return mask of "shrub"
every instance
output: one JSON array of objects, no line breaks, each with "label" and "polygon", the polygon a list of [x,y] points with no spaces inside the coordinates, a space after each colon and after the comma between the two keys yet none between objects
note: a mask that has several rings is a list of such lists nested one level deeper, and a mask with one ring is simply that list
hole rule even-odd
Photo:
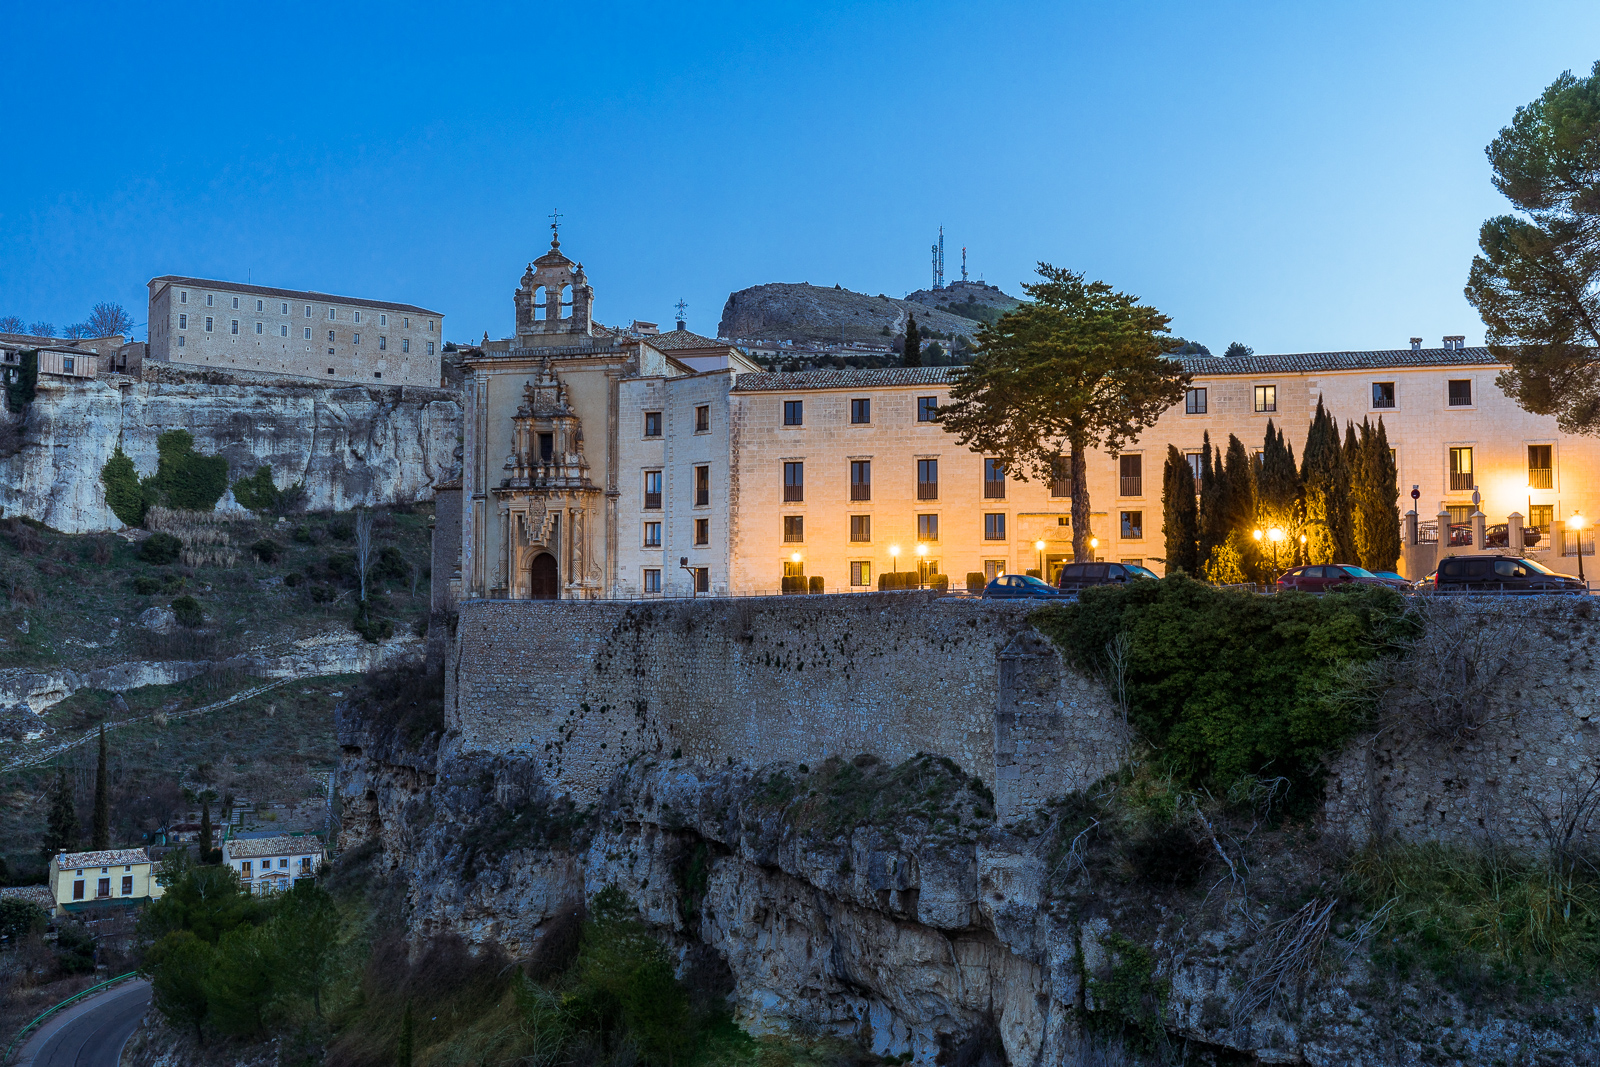
[{"label": "shrub", "polygon": [[808,592],[811,594],[822,594],[824,591],[824,579],[820,576],[811,576],[808,580]]},{"label": "shrub", "polygon": [[205,620],[204,612],[197,600],[191,596],[180,596],[172,601],[170,605],[179,624],[187,628],[196,629],[202,626]]},{"label": "shrub", "polygon": [[178,560],[182,552],[183,542],[173,535],[162,533],[154,533],[141,544],[138,554],[140,559],[146,562],[159,565],[171,564]]},{"label": "shrub", "polygon": [[354,535],[354,526],[349,518],[336,519],[328,525],[328,534],[336,540],[346,542],[352,539]]},{"label": "shrub", "polygon": [[332,579],[358,584],[359,572],[357,561],[354,555],[346,553],[334,553],[329,555],[325,562],[326,571]]},{"label": "shrub", "polygon": [[1028,576],[1038,578],[1042,577],[1040,569],[1034,568],[1029,568],[1024,572]]},{"label": "shrub", "polygon": [[252,476],[235,481],[232,486],[235,501],[243,507],[255,512],[264,513],[275,509],[279,503],[279,492],[274,484],[271,467],[267,465],[260,465]]},{"label": "shrub", "polygon": [[1296,786],[1294,801],[1310,802],[1324,753],[1339,746],[1365,725],[1372,709],[1352,700],[1332,700],[1328,695],[1346,665],[1369,659],[1414,626],[1402,617],[1405,602],[1396,592],[1373,586],[1353,587],[1320,596],[1292,593],[1270,597],[1218,589],[1177,574],[1158,581],[1085,589],[1077,603],[1040,608],[1031,618],[1079,669],[1105,677],[1110,671],[1112,645],[1126,635],[1125,680],[1130,721],[1144,739],[1174,761],[1176,774],[1192,782],[1213,781],[1225,786],[1251,773],[1288,777]]},{"label": "shrub", "polygon": [[981,593],[988,584],[982,572],[968,572],[966,576],[966,588],[969,593]]},{"label": "shrub", "polygon": [[131,459],[118,446],[102,468],[100,477],[104,486],[107,505],[125,526],[136,527],[143,524],[146,512],[155,501],[156,495],[154,486],[149,480],[141,481]]},{"label": "shrub", "polygon": [[19,518],[12,518],[4,521],[3,526],[7,539],[21,555],[32,555],[42,553],[46,547],[44,540],[32,522]]},{"label": "shrub", "polygon": [[303,579],[299,573],[291,572],[284,577],[284,584],[288,587],[292,588],[297,587],[302,583]]},{"label": "shrub", "polygon": [[310,591],[313,602],[318,603],[326,603],[332,601],[336,595],[334,591],[330,586],[323,584],[313,585]]},{"label": "shrub", "polygon": [[887,572],[880,572],[878,579],[878,587],[879,591],[890,591],[902,588],[900,577],[900,572],[889,571]]},{"label": "shrub", "polygon": [[948,592],[950,581],[949,576],[944,574],[934,574],[929,577],[927,585],[940,593],[944,593]]},{"label": "shrub", "polygon": [[261,538],[251,546],[251,550],[256,559],[264,563],[271,563],[277,560],[281,551],[280,546],[273,540],[269,538]]},{"label": "shrub", "polygon": [[394,628],[392,621],[387,619],[378,619],[371,616],[367,604],[364,602],[359,605],[352,624],[354,630],[370,643],[378,643],[393,636]]},{"label": "shrub", "polygon": [[784,576],[781,580],[781,592],[786,595],[803,593],[807,592],[806,579],[802,576]]},{"label": "shrub", "polygon": [[412,568],[398,548],[391,546],[387,546],[382,549],[376,562],[373,566],[373,575],[379,579],[405,580],[411,576]]},{"label": "shrub", "polygon": [[312,529],[304,523],[296,527],[292,536],[295,542],[305,544],[309,544],[314,543],[315,539]]},{"label": "shrub", "polygon": [[227,460],[219,456],[203,456],[195,452],[193,435],[179,428],[162,434],[157,438],[158,464],[154,485],[164,503],[171,508],[207,512],[213,510],[227,488]]},{"label": "shrub", "polygon": [[162,583],[154,578],[140,575],[134,578],[133,587],[136,594],[146,596],[155,594],[161,591]]},{"label": "shrub", "polygon": [[14,414],[22,414],[35,397],[38,368],[38,351],[24,350],[20,354],[20,366],[17,371],[6,383],[6,399],[8,410]]}]

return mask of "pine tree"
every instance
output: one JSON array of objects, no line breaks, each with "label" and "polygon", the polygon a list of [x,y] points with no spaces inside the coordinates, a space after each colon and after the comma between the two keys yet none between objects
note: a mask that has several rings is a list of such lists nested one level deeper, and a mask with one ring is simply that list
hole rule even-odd
[{"label": "pine tree", "polygon": [[103,722],[99,730],[99,746],[91,840],[91,849],[97,851],[109,850],[110,846],[110,821],[106,734]]},{"label": "pine tree", "polygon": [[1349,473],[1340,440],[1336,421],[1327,412],[1320,397],[1316,412],[1309,429],[1301,469],[1303,498],[1304,532],[1307,538],[1306,563],[1354,562],[1350,514]]},{"label": "pine tree", "polygon": [[62,852],[75,850],[78,846],[80,832],[72,786],[64,767],[59,767],[44,842],[44,851],[47,856],[54,856]]},{"label": "pine tree", "polygon": [[1169,575],[1180,570],[1191,576],[1199,576],[1198,538],[1199,534],[1194,472],[1185,457],[1170,443],[1163,473],[1163,523],[1165,535],[1166,571]]},{"label": "pine tree", "polygon": [[914,314],[910,314],[905,334],[905,343],[903,357],[903,366],[910,367],[922,366],[920,337]]}]

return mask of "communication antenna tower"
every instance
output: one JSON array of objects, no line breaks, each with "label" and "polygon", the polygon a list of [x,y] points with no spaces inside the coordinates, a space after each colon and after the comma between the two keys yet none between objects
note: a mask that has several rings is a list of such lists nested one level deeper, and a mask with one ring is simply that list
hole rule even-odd
[{"label": "communication antenna tower", "polygon": [[932,289],[937,290],[944,288],[944,237],[942,224],[939,229],[938,242],[931,247],[933,282]]},{"label": "communication antenna tower", "polygon": [[967,259],[967,250],[964,245],[961,250],[962,258],[961,279],[964,283],[968,281],[968,274],[966,261]]}]

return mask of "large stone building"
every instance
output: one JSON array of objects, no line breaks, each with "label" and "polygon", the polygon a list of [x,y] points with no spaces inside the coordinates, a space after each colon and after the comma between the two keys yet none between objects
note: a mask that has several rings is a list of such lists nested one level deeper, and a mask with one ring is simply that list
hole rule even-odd
[{"label": "large stone building", "polygon": [[[820,577],[828,591],[870,590],[885,570],[984,576],[1042,568],[1048,574],[1071,557],[1070,483],[1015,480],[994,460],[959,445],[933,417],[957,373],[948,367],[763,373],[736,348],[680,330],[654,336],[599,328],[591,319],[593,292],[583,272],[554,247],[525,273],[516,295],[517,334],[467,356],[462,595],[468,597],[608,597],[777,592],[785,575]],[[1600,509],[1595,483],[1600,452],[1590,440],[1559,433],[1553,418],[1526,413],[1497,388],[1494,357],[1454,336],[1436,348],[1303,354],[1183,360],[1194,379],[1187,397],[1119,455],[1091,454],[1087,473],[1095,556],[1165,570],[1160,476],[1169,443],[1197,464],[1204,436],[1223,449],[1231,433],[1259,451],[1269,422],[1282,429],[1299,457],[1318,398],[1341,423],[1383,418],[1398,464],[1404,511],[1414,485],[1421,527],[1468,522],[1476,489],[1489,526],[1517,516],[1543,534],[1530,553],[1567,570],[1577,541],[1563,536],[1562,519]]]},{"label": "large stone building", "polygon": [[443,315],[414,305],[177,276],[161,276],[149,281],[149,346],[145,358],[153,361],[338,382],[435,387],[440,386]]}]

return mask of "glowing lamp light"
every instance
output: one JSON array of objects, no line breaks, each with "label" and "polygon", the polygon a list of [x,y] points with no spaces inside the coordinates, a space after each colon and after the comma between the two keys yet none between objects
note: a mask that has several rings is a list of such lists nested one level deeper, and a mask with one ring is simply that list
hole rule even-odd
[{"label": "glowing lamp light", "polygon": [[920,557],[927,555],[927,545],[919,543],[916,547],[916,554]]},{"label": "glowing lamp light", "polygon": [[1263,531],[1258,528],[1253,531],[1253,539],[1259,542],[1263,540]]},{"label": "glowing lamp light", "polygon": [[1046,546],[1045,540],[1037,540],[1034,546],[1037,551],[1043,551]]},{"label": "glowing lamp light", "polygon": [[1581,515],[1581,513],[1575,512],[1567,521],[1568,528],[1574,531],[1582,530],[1586,526],[1586,521]]},{"label": "glowing lamp light", "polygon": [[1267,536],[1273,543],[1281,542],[1285,537],[1285,533],[1281,528],[1273,527],[1267,531]]},{"label": "glowing lamp light", "polygon": [[792,562],[799,564],[802,560],[802,554],[798,552],[794,552],[791,557]]},{"label": "glowing lamp light", "polygon": [[1098,537],[1091,537],[1089,541],[1091,549],[1097,549],[1099,545]]}]

